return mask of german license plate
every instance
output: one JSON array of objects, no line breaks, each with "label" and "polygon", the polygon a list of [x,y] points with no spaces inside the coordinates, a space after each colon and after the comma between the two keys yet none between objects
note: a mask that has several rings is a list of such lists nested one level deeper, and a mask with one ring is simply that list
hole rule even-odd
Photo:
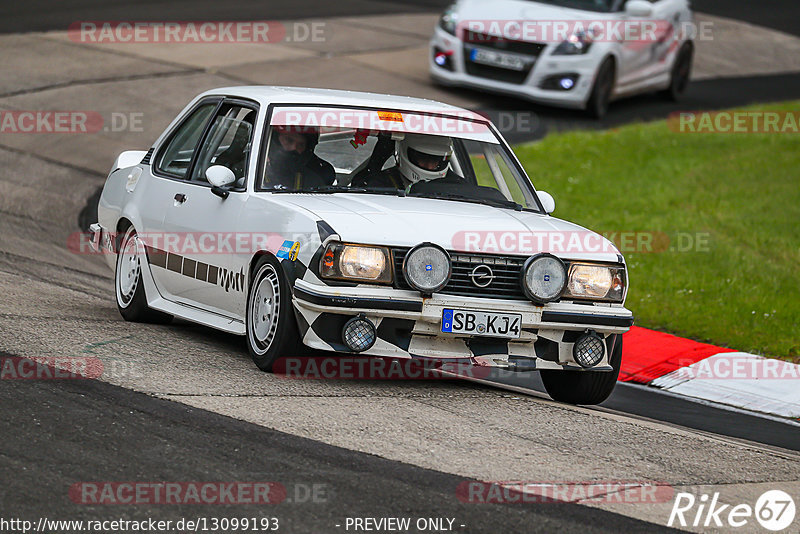
[{"label": "german license plate", "polygon": [[520,338],[520,333],[522,316],[518,314],[510,314],[450,309],[444,309],[442,316],[442,332],[448,333],[474,335],[487,337]]},{"label": "german license plate", "polygon": [[470,58],[472,62],[503,68],[518,71],[523,71],[527,68],[526,60],[519,56],[491,51],[478,48],[473,48],[470,54]]}]

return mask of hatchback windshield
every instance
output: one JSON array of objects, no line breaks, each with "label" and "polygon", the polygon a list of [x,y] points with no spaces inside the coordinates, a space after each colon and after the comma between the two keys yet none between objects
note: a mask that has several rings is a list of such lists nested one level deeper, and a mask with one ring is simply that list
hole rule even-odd
[{"label": "hatchback windshield", "polygon": [[512,209],[540,211],[533,187],[484,120],[371,110],[317,109],[294,108],[288,111],[276,107],[266,139],[266,160],[258,185],[259,190],[281,193],[349,193],[393,195],[479,203]]},{"label": "hatchback windshield", "polygon": [[532,0],[539,3],[554,5],[576,9],[597,12],[614,12],[619,11],[620,7],[624,2],[624,0]]}]

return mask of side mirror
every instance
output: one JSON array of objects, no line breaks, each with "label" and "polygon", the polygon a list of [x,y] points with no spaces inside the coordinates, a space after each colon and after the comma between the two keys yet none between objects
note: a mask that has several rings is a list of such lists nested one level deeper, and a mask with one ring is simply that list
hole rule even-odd
[{"label": "side mirror", "polygon": [[217,187],[224,187],[234,183],[236,179],[233,171],[226,167],[221,165],[211,165],[206,171],[206,178],[211,185]]},{"label": "side mirror", "polygon": [[625,13],[630,16],[635,17],[648,17],[652,16],[653,12],[652,4],[646,0],[629,0],[625,6]]},{"label": "side mirror", "polygon": [[555,201],[552,195],[546,192],[542,191],[537,191],[537,195],[539,200],[543,207],[546,213],[549,214],[555,211]]}]

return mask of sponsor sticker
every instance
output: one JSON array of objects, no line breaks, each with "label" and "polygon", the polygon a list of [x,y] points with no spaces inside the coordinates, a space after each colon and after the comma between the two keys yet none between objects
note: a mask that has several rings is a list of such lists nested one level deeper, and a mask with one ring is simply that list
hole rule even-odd
[{"label": "sponsor sticker", "polygon": [[[295,259],[300,246],[299,242],[289,240],[285,240],[277,252],[276,256],[281,259],[288,259],[293,260]],[[294,257],[291,256],[294,254]]]}]

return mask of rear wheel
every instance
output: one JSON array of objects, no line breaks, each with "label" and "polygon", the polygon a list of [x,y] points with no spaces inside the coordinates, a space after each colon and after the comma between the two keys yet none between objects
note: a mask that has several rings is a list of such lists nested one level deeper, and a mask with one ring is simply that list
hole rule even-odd
[{"label": "rear wheel", "polygon": [[291,293],[287,279],[278,261],[270,256],[262,256],[255,265],[248,295],[246,314],[246,323],[248,351],[256,365],[263,371],[271,371],[275,362],[281,357],[294,357],[300,354],[301,345],[297,323],[292,311]]},{"label": "rear wheel", "polygon": [[610,359],[610,364],[614,370],[609,372],[585,371],[570,371],[544,370],[540,371],[541,378],[547,392],[554,400],[571,404],[590,405],[600,404],[610,396],[616,384],[620,371],[622,356],[622,335],[617,335]]},{"label": "rear wheel", "polygon": [[156,323],[162,324],[170,322],[173,317],[168,314],[149,308],[142,278],[143,259],[145,252],[145,246],[138,237],[134,228],[130,226],[122,237],[118,253],[115,274],[115,292],[119,312],[126,321]]},{"label": "rear wheel", "polygon": [[672,69],[670,85],[663,93],[670,100],[678,102],[687,90],[690,79],[694,53],[693,46],[689,43],[685,43],[679,51]]},{"label": "rear wheel", "polygon": [[599,119],[604,117],[608,111],[609,105],[613,91],[615,79],[615,71],[614,62],[611,58],[607,58],[601,65],[597,73],[591,95],[587,104],[587,112],[593,117]]}]

